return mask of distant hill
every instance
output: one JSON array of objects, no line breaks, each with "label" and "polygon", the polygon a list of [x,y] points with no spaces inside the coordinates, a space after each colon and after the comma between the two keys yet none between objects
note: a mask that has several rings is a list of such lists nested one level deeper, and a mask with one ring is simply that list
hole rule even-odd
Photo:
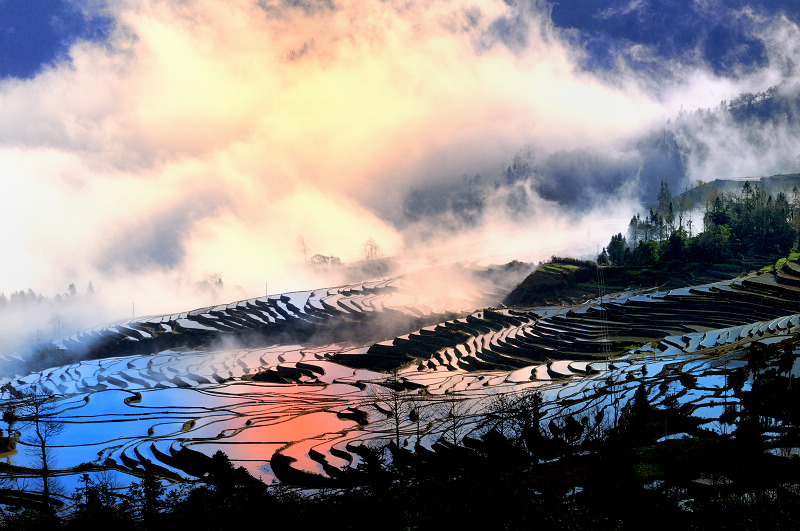
[{"label": "distant hill", "polygon": [[745,182],[749,182],[753,185],[757,185],[769,195],[775,197],[781,192],[785,193],[790,203],[792,199],[792,190],[796,185],[800,191],[800,172],[791,174],[782,174],[770,176],[724,179],[717,179],[710,182],[704,183],[676,196],[676,201],[685,200],[696,206],[701,206],[707,198],[720,194],[736,194],[740,193]]}]

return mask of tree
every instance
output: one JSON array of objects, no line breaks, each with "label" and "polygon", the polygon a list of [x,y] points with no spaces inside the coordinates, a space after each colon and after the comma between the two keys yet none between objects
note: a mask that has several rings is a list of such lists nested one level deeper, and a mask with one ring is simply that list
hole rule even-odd
[{"label": "tree", "polygon": [[645,267],[657,265],[659,260],[659,252],[658,245],[652,240],[650,241],[646,241],[638,246],[634,253],[634,258],[637,264]]},{"label": "tree", "polygon": [[61,334],[64,327],[64,319],[62,315],[57,312],[54,312],[49,320],[50,325],[52,326],[53,336],[54,338],[58,338]]},{"label": "tree", "polygon": [[459,434],[458,434],[461,423],[461,419],[460,402],[455,397],[451,397],[447,402],[448,413],[447,411],[447,430],[450,434],[452,445],[457,445],[459,438]]},{"label": "tree", "polygon": [[373,389],[373,397],[380,405],[378,409],[385,412],[388,418],[392,419],[395,438],[395,442],[398,448],[402,448],[400,439],[402,422],[408,408],[406,402],[406,397],[403,391],[403,387],[398,375],[397,369],[393,369],[391,375]]},{"label": "tree", "polygon": [[639,242],[640,234],[640,228],[641,220],[639,214],[635,215],[637,216],[633,216],[629,224],[628,233],[629,238],[632,246],[635,250]]},{"label": "tree", "polygon": [[[223,452],[217,450],[207,463],[208,472],[204,478],[205,485],[193,488],[174,508],[169,510],[168,516],[172,522],[179,523],[181,528],[192,529],[230,529],[250,527],[257,518],[261,518],[260,525],[264,525],[263,514],[276,514],[273,508],[273,501],[266,484],[250,475],[242,466],[235,467]],[[287,527],[280,525],[280,519],[277,524],[278,529]]]},{"label": "tree", "polygon": [[158,527],[157,522],[163,511],[166,507],[166,503],[164,499],[165,489],[161,483],[153,474],[149,466],[145,466],[143,478],[141,482],[131,485],[128,491],[128,496],[132,503],[131,511],[133,516],[137,517],[144,525],[145,529],[154,529]]},{"label": "tree", "polygon": [[216,287],[220,287],[223,285],[222,274],[221,272],[214,272],[206,275],[206,285],[212,288]]},{"label": "tree", "polygon": [[675,230],[675,216],[673,204],[671,201],[668,206],[667,213],[664,218],[668,229],[670,234]]},{"label": "tree", "polygon": [[505,437],[508,438],[506,431],[508,420],[508,413],[510,402],[508,393],[501,392],[493,396],[489,401],[487,409],[488,413],[487,417],[493,420],[494,424],[491,428],[495,430]]},{"label": "tree", "polygon": [[729,242],[732,232],[728,225],[720,225],[704,232],[696,237],[693,243],[696,252],[701,258],[716,262],[721,261],[731,254]]},{"label": "tree", "polygon": [[647,423],[651,421],[653,416],[653,409],[649,400],[647,390],[642,383],[636,390],[633,397],[626,406],[620,418],[620,424],[629,439],[639,442],[643,441],[647,435],[646,431]]},{"label": "tree", "polygon": [[795,359],[794,350],[794,346],[789,342],[782,350],[778,360],[777,366],[778,372],[784,374],[788,381],[788,386],[791,390],[792,370],[794,366]]},{"label": "tree", "polygon": [[661,240],[665,239],[665,219],[660,212],[661,211],[651,209],[647,219],[646,232],[649,232],[649,237],[645,239],[657,239]]},{"label": "tree", "polygon": [[420,437],[421,439],[420,430],[420,424],[422,419],[420,410],[418,407],[414,407],[409,411],[408,418],[416,427],[416,445],[420,444]]},{"label": "tree", "polygon": [[678,260],[682,258],[685,246],[686,246],[686,234],[682,229],[678,229],[673,231],[668,240],[668,243],[664,258],[674,260]]},{"label": "tree", "polygon": [[303,257],[304,266],[308,266],[308,255],[310,250],[302,236],[299,236],[297,240],[299,250]]},{"label": "tree", "polygon": [[6,452],[15,449],[18,438],[14,438],[13,427],[18,419],[14,405],[8,405],[4,410],[2,416],[3,421],[7,423],[8,429],[8,437],[4,437],[0,436],[0,452]]},{"label": "tree", "polygon": [[316,254],[311,257],[309,261],[311,265],[312,269],[319,271],[331,270],[333,269],[342,267],[343,263],[339,257],[335,256],[329,256],[320,254]]},{"label": "tree", "polygon": [[612,265],[622,265],[625,263],[625,259],[627,244],[625,237],[620,233],[616,235],[612,236],[611,240],[607,248],[608,257]]},{"label": "tree", "polygon": [[[685,215],[693,210],[693,206],[691,200],[686,192],[688,192],[687,189],[684,193],[679,196],[677,201],[678,221],[678,228],[683,230],[684,226]],[[692,220],[688,219],[687,224]]]},{"label": "tree", "polygon": [[4,410],[2,414],[2,420],[7,423],[9,437],[12,437],[13,433],[13,427],[18,419],[16,409],[13,404],[9,404]]},{"label": "tree", "polygon": [[563,427],[561,428],[561,432],[563,439],[566,443],[571,453],[578,447],[587,426],[577,421],[573,415],[566,415],[563,420]]},{"label": "tree", "polygon": [[466,415],[469,410],[470,404],[463,398],[446,392],[444,399],[436,404],[435,409],[437,418],[443,418],[442,427],[442,438],[446,440],[449,438],[451,443],[457,445],[460,439],[460,434]]},{"label": "tree", "polygon": [[507,168],[505,172],[505,176],[507,184],[513,184],[518,181],[524,181],[534,173],[535,153],[534,147],[529,145],[522,149],[514,156],[512,165]]},{"label": "tree", "polygon": [[658,201],[658,208],[662,215],[666,214],[667,207],[672,201],[672,194],[670,189],[669,184],[665,179],[660,182],[660,188],[657,199]]},{"label": "tree", "polygon": [[116,529],[134,529],[130,516],[127,504],[120,503],[115,492],[115,486],[109,476],[102,475],[94,481],[88,474],[83,474],[80,479],[80,486],[76,489],[74,497],[76,503],[75,510],[70,517],[70,528],[89,528],[101,523],[106,527],[112,526]]},{"label": "tree", "polygon": [[712,198],[709,198],[706,203],[706,208],[703,219],[704,223],[704,231],[707,232],[721,225],[727,225],[730,223],[730,219],[726,203],[721,195],[716,195]]},{"label": "tree", "polygon": [[383,270],[383,254],[381,248],[373,238],[369,237],[361,246],[367,269],[373,271],[382,278],[384,277]]},{"label": "tree", "polygon": [[499,393],[493,397],[488,408],[490,416],[496,422],[495,426],[501,434],[510,439],[520,447],[525,446],[531,455],[535,455],[541,442],[541,433],[540,426],[543,416],[542,407],[544,402],[540,391],[535,392],[511,393]]},{"label": "tree", "polygon": [[35,449],[39,462],[42,481],[42,493],[45,500],[49,500],[51,492],[50,476],[53,458],[51,449],[52,439],[63,431],[64,423],[57,419],[57,399],[52,393],[33,388],[23,393],[23,398],[18,402],[19,418],[24,429],[30,429],[33,433],[33,439],[32,444]]}]

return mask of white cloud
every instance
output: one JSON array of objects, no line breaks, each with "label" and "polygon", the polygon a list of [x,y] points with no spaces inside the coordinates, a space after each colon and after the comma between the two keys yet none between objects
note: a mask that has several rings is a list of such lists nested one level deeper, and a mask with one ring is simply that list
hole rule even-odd
[{"label": "white cloud", "polygon": [[[651,95],[632,74],[609,83],[577,70],[573,58],[578,55],[558,38],[540,14],[515,12],[501,0],[465,10],[460,2],[398,2],[348,1],[266,11],[253,2],[131,0],[104,7],[117,23],[108,43],[76,43],[69,59],[29,80],[0,82],[0,164],[5,191],[0,221],[9,230],[0,280],[0,292],[26,288],[52,293],[73,281],[83,286],[90,279],[107,294],[147,292],[142,285],[154,284],[152,301],[162,301],[180,279],[198,279],[206,272],[221,271],[226,284],[241,286],[243,296],[260,293],[264,278],[291,289],[310,280],[297,267],[296,238],[303,235],[318,252],[357,261],[361,242],[372,235],[389,253],[401,253],[405,235],[385,220],[398,215],[400,196],[412,186],[469,173],[498,171],[521,146],[532,144],[544,152],[588,146],[613,152],[620,143],[672,115],[679,104],[692,105],[731,96],[742,84],[691,71],[680,86]],[[629,215],[630,202],[588,213],[576,222],[545,205],[527,219],[532,229],[509,239],[497,234],[518,234],[513,222],[502,217],[462,236],[453,246],[493,256],[512,257],[532,241],[547,254],[566,252],[609,209],[620,208],[620,219]],[[511,50],[498,41],[486,45],[491,22],[505,16],[524,17],[527,47]],[[128,246],[147,254],[163,242],[171,252],[129,259],[121,250]],[[157,225],[178,221],[181,230]],[[589,235],[586,249],[598,245]]]}]

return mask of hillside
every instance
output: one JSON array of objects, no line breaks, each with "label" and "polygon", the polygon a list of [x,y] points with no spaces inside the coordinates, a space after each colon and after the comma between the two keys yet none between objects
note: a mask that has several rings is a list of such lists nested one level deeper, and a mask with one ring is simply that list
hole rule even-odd
[{"label": "hillside", "polygon": [[700,184],[680,194],[675,197],[676,202],[685,201],[690,204],[700,207],[704,205],[708,199],[713,199],[716,195],[725,194],[731,195],[740,193],[744,182],[748,181],[753,185],[757,184],[768,195],[776,198],[779,193],[783,193],[792,201],[792,192],[795,187],[800,188],[800,173],[793,173],[768,176],[733,179],[718,179],[705,183]]},{"label": "hillside", "polygon": [[604,266],[599,270],[595,262],[553,257],[551,261],[540,266],[528,275],[502,302],[509,306],[541,306],[577,304],[599,296],[602,278],[604,293],[658,288],[662,289],[677,288],[731,279],[774,262],[774,256],[751,257],[746,260],[731,260],[726,263],[716,264],[697,262],[684,262],[662,263],[655,267],[629,266]]}]

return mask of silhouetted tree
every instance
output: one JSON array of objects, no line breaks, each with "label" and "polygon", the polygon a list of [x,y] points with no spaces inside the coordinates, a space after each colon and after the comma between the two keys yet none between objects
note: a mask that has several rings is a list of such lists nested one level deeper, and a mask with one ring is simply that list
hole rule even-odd
[{"label": "silhouetted tree", "polygon": [[14,404],[9,404],[3,411],[2,416],[2,420],[7,423],[9,437],[12,437],[14,424],[19,420]]},{"label": "silhouetted tree", "polygon": [[620,232],[616,235],[612,236],[611,240],[607,248],[608,257],[612,265],[624,265],[625,263],[627,243],[625,238]]},{"label": "silhouetted tree", "polygon": [[64,423],[56,418],[57,408],[57,399],[51,393],[34,388],[23,393],[23,397],[17,404],[20,420],[24,429],[32,431],[33,444],[39,463],[39,470],[42,481],[42,493],[45,501],[50,500],[51,490],[50,478],[52,465],[52,439],[63,431]]},{"label": "silhouetted tree", "polygon": [[361,247],[366,265],[368,270],[372,271],[383,279],[384,273],[383,254],[381,249],[377,242],[371,237],[363,243]]},{"label": "silhouetted tree", "polygon": [[391,419],[393,424],[395,438],[395,442],[398,448],[401,448],[400,431],[401,425],[409,409],[408,398],[403,391],[403,386],[401,380],[399,379],[397,369],[393,369],[389,377],[373,388],[373,397],[386,412],[387,417]]}]

